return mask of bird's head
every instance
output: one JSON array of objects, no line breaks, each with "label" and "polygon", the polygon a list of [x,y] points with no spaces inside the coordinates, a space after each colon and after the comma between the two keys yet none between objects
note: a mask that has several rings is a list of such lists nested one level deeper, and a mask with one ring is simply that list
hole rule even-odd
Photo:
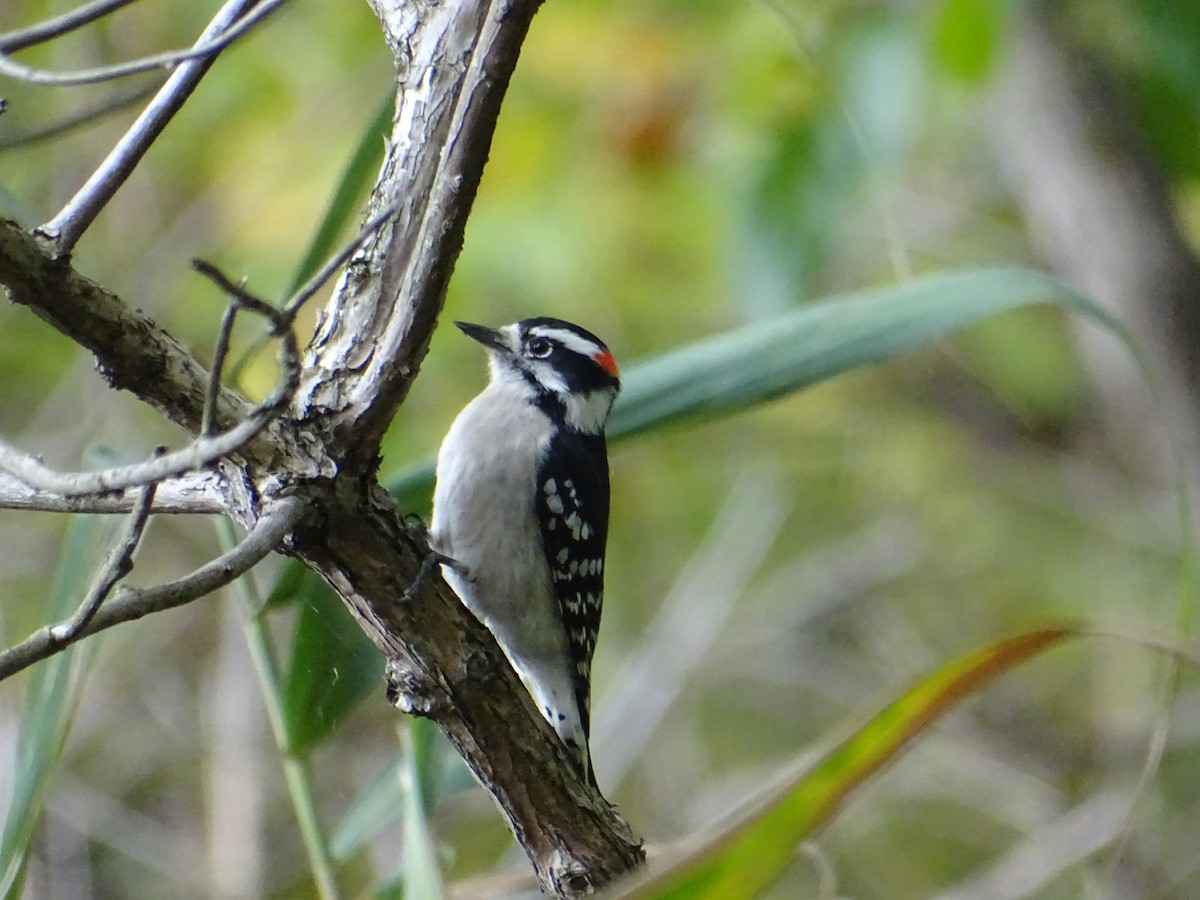
[{"label": "bird's head", "polygon": [[618,368],[610,351],[598,337],[577,325],[555,318],[540,317],[526,319],[498,329],[462,322],[454,322],[458,328],[488,349],[492,382],[519,385],[530,391],[534,402],[556,402],[562,405],[567,426],[584,433],[595,433],[602,430],[620,386]]}]

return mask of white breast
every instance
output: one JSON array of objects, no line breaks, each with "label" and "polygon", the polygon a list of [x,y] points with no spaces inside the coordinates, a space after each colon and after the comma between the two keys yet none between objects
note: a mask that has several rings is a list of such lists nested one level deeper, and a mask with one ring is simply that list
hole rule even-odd
[{"label": "white breast", "polygon": [[551,434],[551,424],[544,414],[527,401],[528,391],[512,381],[493,382],[460,413],[444,440],[438,457],[431,540],[435,548],[466,567],[467,576],[443,566],[443,574],[468,607],[490,628],[515,664],[524,656],[543,657],[563,652],[562,634],[534,507],[536,470]]}]

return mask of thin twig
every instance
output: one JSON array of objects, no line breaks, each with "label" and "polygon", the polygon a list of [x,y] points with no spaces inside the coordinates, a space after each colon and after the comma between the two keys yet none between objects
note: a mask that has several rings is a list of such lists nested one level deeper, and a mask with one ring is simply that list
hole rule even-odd
[{"label": "thin twig", "polygon": [[[354,238],[334,254],[302,285],[281,305],[280,310],[290,326],[306,302],[313,297],[326,281],[339,271],[364,244],[371,237],[392,218],[401,205],[401,201],[396,199],[364,224]],[[263,345],[269,334],[257,336],[243,353],[233,370],[237,373],[246,363]]]},{"label": "thin twig", "polygon": [[214,350],[213,364],[205,396],[200,433],[202,437],[210,437],[215,430],[216,407],[219,394],[225,361],[228,353],[231,336],[238,306],[236,302],[230,302],[224,312]]},{"label": "thin twig", "polygon": [[[132,511],[139,493],[137,489],[101,494],[66,496],[39,490],[13,476],[0,471],[0,509],[24,510],[78,514],[122,514]],[[219,514],[228,511],[218,489],[218,476],[209,471],[188,473],[158,482],[151,510],[155,514]]]},{"label": "thin twig", "polygon": [[9,53],[61,36],[101,18],[133,2],[133,0],[94,0],[64,14],[44,20],[31,26],[0,35],[0,52]]},{"label": "thin twig", "polygon": [[257,313],[270,321],[278,334],[282,334],[285,329],[290,325],[290,321],[281,310],[247,290],[243,284],[239,284],[224,274],[217,266],[202,259],[192,259],[193,268],[214,282],[233,298],[236,304]]},{"label": "thin twig", "polygon": [[228,350],[229,335],[224,332],[226,328],[231,329],[233,318],[238,308],[245,308],[267,319],[271,325],[271,334],[281,339],[281,365],[284,370],[284,382],[277,395],[281,401],[290,401],[298,387],[301,371],[298,342],[291,328],[294,314],[279,309],[248,291],[243,285],[237,284],[213,264],[201,259],[193,259],[193,267],[220,287],[231,297],[231,303],[222,322],[222,335],[219,339],[206,399],[205,417],[209,417],[209,400],[215,403],[220,384],[220,377]]},{"label": "thin twig", "polygon": [[202,40],[189,49],[164,52],[118,64],[66,72],[56,72],[16,63],[0,49],[0,73],[14,79],[43,86],[64,87],[96,83],[125,77],[156,69],[169,69],[187,61],[215,56],[289,0],[264,0],[261,6],[238,20],[234,25],[213,40]]},{"label": "thin twig", "polygon": [[35,488],[64,497],[69,497],[113,491],[140,486],[202,468],[238,450],[264,429],[286,404],[289,393],[281,392],[258,407],[243,421],[228,431],[214,437],[198,439],[183,449],[135,463],[91,472],[57,472],[0,438],[0,468]]},{"label": "thin twig", "polygon": [[[181,107],[217,57],[215,53],[180,64],[160,91],[87,181],[55,217],[38,229],[39,233],[54,241],[59,255],[68,255],[85,231],[128,177],[147,150]],[[205,43],[222,34],[257,4],[258,0],[228,0],[211,21],[201,36],[199,43]]]},{"label": "thin twig", "polygon": [[150,516],[150,512],[157,484],[151,483],[139,489],[136,505],[129,518],[125,532],[120,542],[109,555],[106,562],[80,606],[69,618],[50,628],[50,637],[62,647],[74,641],[92,620],[116,585],[132,570],[134,552],[140,543]]},{"label": "thin twig", "polygon": [[302,307],[320,288],[329,278],[345,265],[367,240],[395,215],[402,204],[401,199],[395,199],[376,215],[367,221],[352,240],[346,246],[329,258],[321,268],[284,303],[283,309],[289,320],[293,320]]},{"label": "thin twig", "polygon": [[[189,603],[218,589],[243,574],[274,550],[305,514],[307,507],[304,501],[296,496],[283,499],[265,513],[237,547],[180,579],[150,588],[141,589],[122,586],[114,598],[101,608],[92,619],[70,643],[118,624]],[[29,666],[58,652],[66,646],[52,637],[50,627],[44,627],[20,644],[0,652],[0,680],[5,679]]]},{"label": "thin twig", "polygon": [[98,102],[82,107],[56,120],[41,124],[34,128],[0,137],[0,151],[18,147],[24,147],[61,136],[75,129],[80,128],[137,103],[152,95],[161,88],[164,78],[157,78],[147,84],[124,89]]}]

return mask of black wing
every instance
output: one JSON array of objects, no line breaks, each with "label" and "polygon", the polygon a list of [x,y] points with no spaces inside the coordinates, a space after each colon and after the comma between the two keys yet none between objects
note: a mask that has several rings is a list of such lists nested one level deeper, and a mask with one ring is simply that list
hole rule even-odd
[{"label": "black wing", "polygon": [[559,603],[574,671],[573,678],[584,734],[590,736],[590,672],[602,610],[605,554],[609,514],[610,494],[606,445],[604,435],[587,435],[564,430],[556,436],[538,473],[538,513],[545,555],[553,577],[553,587]]}]

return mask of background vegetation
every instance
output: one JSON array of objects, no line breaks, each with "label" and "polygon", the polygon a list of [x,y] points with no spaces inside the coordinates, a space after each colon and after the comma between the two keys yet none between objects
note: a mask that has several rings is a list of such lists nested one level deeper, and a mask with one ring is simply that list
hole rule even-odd
[{"label": "background vegetation", "polygon": [[[1178,628],[1182,541],[1161,436],[1173,430],[1186,453],[1191,425],[1125,375],[1114,389],[1114,341],[1050,309],[1000,315],[952,339],[743,414],[646,433],[613,449],[614,498],[604,630],[596,662],[595,758],[601,786],[653,845],[714,823],[815,740],[959,653],[1051,618],[1089,616]],[[1044,219],[1016,141],[1044,97],[1016,90],[1031,40],[1043,36],[1114,89],[1089,101],[1133,135],[1175,218],[1162,224],[1194,245],[1200,221],[1200,14],[1189,0],[1087,0],[1057,4],[1052,28],[1024,2],[595,2],[552,0],[537,16],[508,98],[447,305],[447,317],[497,324],[540,313],[577,320],[605,337],[624,364],[835,294],[950,268],[1020,262],[1081,280]],[[1195,896],[1200,889],[1196,776],[1200,696],[1187,677],[1172,696],[1167,754],[1132,816],[1128,812],[1159,706],[1163,661],[1135,647],[1096,641],[1053,652],[983,692],[861,792],[819,840],[818,861],[799,859],[776,896],[813,895],[825,869],[850,897]],[[121,627],[98,641],[30,855],[30,896],[255,896],[306,897],[314,890],[232,596]],[[78,267],[149,312],[205,359],[222,300],[188,269],[191,256],[211,258],[264,296],[283,295],[345,166],[390,90],[390,61],[366,5],[313,1],[292,5],[216,68],[78,250]],[[99,451],[136,456],[174,433],[133,400],[108,391],[80,352],[21,308],[0,307],[0,433],[66,467]],[[396,763],[396,715],[375,691],[335,730],[310,707],[311,769],[347,888],[383,884],[396,874],[402,835],[360,805]],[[0,188],[7,215],[36,224],[60,206],[128,122],[128,111],[51,141],[15,141],[107,93],[3,84],[13,110],[0,118]],[[7,645],[45,622],[56,572],[88,535],[50,514],[0,514],[0,630]],[[426,460],[485,374],[476,346],[442,329],[385,446],[385,470],[400,473]],[[441,762],[425,796],[445,870],[455,879],[493,871],[513,846],[501,818],[437,741],[426,750]],[[138,3],[100,27],[21,57],[30,63],[73,68],[188,43],[208,9]],[[314,623],[308,642],[360,641],[337,606],[302,585],[265,618],[293,678],[322,672],[303,652],[286,662],[298,618]],[[139,557],[139,578],[178,573],[211,556],[218,539],[208,523],[158,518]],[[14,773],[27,676],[0,689],[0,781]],[[0,28],[16,27],[61,6],[15,0],[0,15]],[[275,371],[265,356],[243,369],[249,394],[269,391]],[[266,565],[255,576],[264,597],[274,581]]]}]

